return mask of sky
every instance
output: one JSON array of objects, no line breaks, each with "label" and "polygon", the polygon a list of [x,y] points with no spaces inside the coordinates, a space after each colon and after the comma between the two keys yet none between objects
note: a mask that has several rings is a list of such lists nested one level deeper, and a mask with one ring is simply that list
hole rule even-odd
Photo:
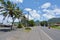
[{"label": "sky", "polygon": [[[59,18],[60,16],[60,0],[11,0],[9,1],[19,4],[16,6],[19,6],[23,11],[23,12],[28,19],[28,12],[29,14],[29,20],[35,20],[33,21],[40,20],[38,21],[48,20],[52,18]],[[14,21],[19,21],[17,20],[16,20]],[[0,16],[0,18],[1,18],[1,17]],[[9,18],[9,20],[10,20],[10,19]]]}]

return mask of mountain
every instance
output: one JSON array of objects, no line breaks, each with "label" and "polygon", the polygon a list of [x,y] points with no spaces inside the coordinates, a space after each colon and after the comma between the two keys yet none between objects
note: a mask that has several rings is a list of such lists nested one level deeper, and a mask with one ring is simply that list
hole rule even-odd
[{"label": "mountain", "polygon": [[48,22],[51,23],[60,23],[60,18],[51,18],[53,19],[49,19]]}]

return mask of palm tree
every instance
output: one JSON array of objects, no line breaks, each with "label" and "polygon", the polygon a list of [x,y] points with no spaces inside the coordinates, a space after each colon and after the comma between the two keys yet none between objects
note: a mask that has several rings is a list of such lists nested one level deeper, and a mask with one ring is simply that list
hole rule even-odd
[{"label": "palm tree", "polygon": [[7,0],[6,3],[4,0],[0,0],[2,5],[5,7],[3,7],[5,12],[1,14],[4,16],[3,20],[5,20],[5,17],[9,16],[7,17],[12,17],[13,21],[12,20],[12,25],[11,30],[14,25],[14,22],[15,18],[20,18],[21,14],[22,16],[22,11],[19,9],[20,8],[15,6],[17,5]]}]

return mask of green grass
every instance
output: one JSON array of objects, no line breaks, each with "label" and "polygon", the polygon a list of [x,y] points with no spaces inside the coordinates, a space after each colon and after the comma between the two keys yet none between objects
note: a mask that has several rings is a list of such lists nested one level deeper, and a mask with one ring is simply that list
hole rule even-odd
[{"label": "green grass", "polygon": [[26,32],[30,32],[31,30],[32,29],[28,27],[26,28],[25,29]]},{"label": "green grass", "polygon": [[55,29],[59,29],[60,31],[60,26],[50,26]]}]

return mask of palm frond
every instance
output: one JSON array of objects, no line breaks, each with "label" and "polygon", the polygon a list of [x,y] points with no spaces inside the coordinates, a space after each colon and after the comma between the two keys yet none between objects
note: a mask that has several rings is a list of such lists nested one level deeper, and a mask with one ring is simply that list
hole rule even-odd
[{"label": "palm frond", "polygon": [[2,13],[5,18],[7,16],[7,12],[3,12],[5,13]]},{"label": "palm frond", "polygon": [[15,9],[17,5],[18,4],[13,4],[12,8],[13,7]]},{"label": "palm frond", "polygon": [[7,3],[8,7],[12,7],[12,5],[10,1],[7,1]]},{"label": "palm frond", "polygon": [[5,0],[0,0],[0,2],[3,2]]}]

